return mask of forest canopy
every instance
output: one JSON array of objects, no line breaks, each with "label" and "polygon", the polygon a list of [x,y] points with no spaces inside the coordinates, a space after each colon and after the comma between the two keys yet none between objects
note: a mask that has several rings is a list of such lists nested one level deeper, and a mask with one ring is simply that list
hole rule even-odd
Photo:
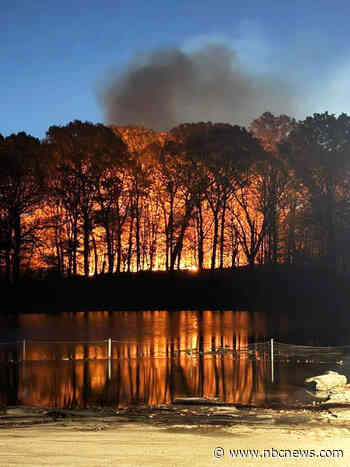
[{"label": "forest canopy", "polygon": [[42,141],[23,133],[0,138],[0,273],[4,279],[15,281],[22,275],[54,271],[62,276],[110,274],[124,271],[234,268],[247,264],[252,268],[257,264],[314,264],[346,272],[350,263],[348,240],[350,233],[350,117],[345,115],[316,114],[298,122],[286,115],[275,116],[268,112],[252,122],[249,129],[230,124],[205,122],[184,124],[162,133],[140,127],[112,127],[86,122],[74,121],[64,126],[51,126]]}]

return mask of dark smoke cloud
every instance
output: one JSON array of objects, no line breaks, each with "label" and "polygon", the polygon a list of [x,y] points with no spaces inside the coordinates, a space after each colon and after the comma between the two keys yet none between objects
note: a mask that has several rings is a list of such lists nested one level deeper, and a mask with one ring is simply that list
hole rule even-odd
[{"label": "dark smoke cloud", "polygon": [[260,74],[250,71],[240,63],[236,54],[225,44],[210,44],[195,52],[189,53],[176,49],[157,50],[144,59],[132,63],[126,70],[111,78],[102,91],[102,102],[107,123],[118,125],[140,125],[157,130],[167,130],[183,122],[212,121],[246,125],[266,111],[270,111],[275,114],[286,113],[293,116],[295,108],[295,94],[293,86],[286,80],[274,75]]}]

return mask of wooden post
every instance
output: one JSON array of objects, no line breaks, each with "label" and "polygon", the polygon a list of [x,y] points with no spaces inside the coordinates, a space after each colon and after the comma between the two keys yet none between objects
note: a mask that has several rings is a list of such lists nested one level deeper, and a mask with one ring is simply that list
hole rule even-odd
[{"label": "wooden post", "polygon": [[275,339],[271,338],[270,343],[270,352],[271,370],[271,382],[274,383],[274,340]]},{"label": "wooden post", "polygon": [[24,381],[26,377],[25,365],[26,355],[26,341],[27,340],[23,339],[22,344],[22,377]]},{"label": "wooden post", "polygon": [[108,340],[108,359],[111,359],[112,357],[112,340],[110,337]]},{"label": "wooden post", "polygon": [[25,361],[26,359],[26,341],[27,340],[23,339],[22,344],[22,361]]},{"label": "wooden post", "polygon": [[108,380],[112,379],[111,378],[111,372],[112,348],[112,340],[110,337],[108,340]]},{"label": "wooden post", "polygon": [[193,354],[193,350],[191,345],[190,354],[190,377],[192,381],[192,370],[193,360],[192,361]]}]

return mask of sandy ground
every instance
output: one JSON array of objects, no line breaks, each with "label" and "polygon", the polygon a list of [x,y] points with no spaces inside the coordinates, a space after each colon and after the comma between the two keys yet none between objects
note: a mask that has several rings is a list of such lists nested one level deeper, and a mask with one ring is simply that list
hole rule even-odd
[{"label": "sandy ground", "polygon": [[[259,465],[264,466],[285,465],[350,466],[350,408],[336,407],[314,410],[238,409],[234,407],[221,406],[212,408],[194,407],[184,407],[120,411],[51,412],[46,409],[22,408],[12,408],[0,416],[0,466],[79,466],[83,467],[102,466],[218,466],[222,465],[251,466]],[[232,449],[260,450],[257,459],[251,455],[234,457]],[[300,457],[306,455],[293,450],[314,450],[314,458]],[[273,449],[273,457],[262,457],[263,449]],[[329,451],[320,451],[327,450],[343,450],[343,458]],[[216,452],[220,459],[214,456],[214,448],[219,448]]]}]

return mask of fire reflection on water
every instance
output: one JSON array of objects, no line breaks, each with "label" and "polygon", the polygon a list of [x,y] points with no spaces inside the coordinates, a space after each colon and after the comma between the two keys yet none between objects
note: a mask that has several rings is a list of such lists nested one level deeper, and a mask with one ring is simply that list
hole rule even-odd
[{"label": "fire reflection on water", "polygon": [[[26,346],[26,361],[15,365],[0,365],[0,402],[9,403],[11,398],[21,404],[62,407],[83,407],[101,405],[124,407],[134,404],[157,405],[172,402],[176,397],[185,396],[214,397],[227,402],[260,405],[266,401],[266,387],[269,377],[269,365],[265,354],[244,352],[249,342],[264,340],[266,335],[265,314],[239,311],[163,312],[146,311],[142,312],[108,313],[103,312],[67,314],[60,315],[66,326],[64,331],[69,332],[69,328],[73,323],[79,339],[89,336],[89,342],[84,344],[71,342],[51,343],[28,342]],[[36,315],[24,315],[20,318],[22,331],[30,329],[34,322],[38,323]],[[107,342],[98,340],[109,335],[114,339],[112,349],[112,361],[107,360]],[[63,339],[60,329],[56,327],[56,340]],[[39,322],[43,329],[51,323]],[[48,316],[42,316],[43,321],[53,319]],[[212,352],[221,348],[220,354]]]}]

